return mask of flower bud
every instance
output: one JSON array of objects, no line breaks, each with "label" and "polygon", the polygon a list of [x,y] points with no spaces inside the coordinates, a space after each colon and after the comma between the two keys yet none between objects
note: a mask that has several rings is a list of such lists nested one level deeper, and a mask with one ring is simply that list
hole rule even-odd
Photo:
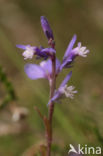
[{"label": "flower bud", "polygon": [[45,35],[46,35],[47,39],[50,40],[50,39],[54,40],[54,38],[52,30],[47,19],[43,16],[41,16],[41,25]]}]

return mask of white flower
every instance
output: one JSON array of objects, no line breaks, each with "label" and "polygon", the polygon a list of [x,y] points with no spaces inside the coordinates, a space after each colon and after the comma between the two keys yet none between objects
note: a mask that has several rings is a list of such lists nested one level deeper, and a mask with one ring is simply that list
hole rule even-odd
[{"label": "white flower", "polygon": [[75,89],[74,91],[75,87],[73,86],[69,86],[69,87],[66,85],[60,88],[59,89],[60,93],[64,94],[65,96],[70,98],[73,99],[74,98],[74,94],[78,93],[77,92]]},{"label": "white flower", "polygon": [[24,57],[24,59],[32,59],[35,52],[34,47],[30,46],[26,46],[26,48],[24,52],[22,54]]},{"label": "white flower", "polygon": [[79,47],[75,48],[75,54],[83,57],[87,57],[87,55],[89,52],[90,51],[86,48],[87,47],[81,46],[81,41],[80,43],[79,41],[78,46]]}]

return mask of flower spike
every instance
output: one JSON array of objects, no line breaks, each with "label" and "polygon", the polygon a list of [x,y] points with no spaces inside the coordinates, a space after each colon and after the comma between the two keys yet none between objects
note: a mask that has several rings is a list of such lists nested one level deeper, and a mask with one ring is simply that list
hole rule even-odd
[{"label": "flower spike", "polygon": [[[64,79],[57,89],[56,88],[56,83],[57,77],[64,67],[65,68],[70,68],[76,57],[79,56],[86,57],[89,52],[89,51],[86,47],[82,46],[81,47],[81,43],[78,43],[77,47],[75,49],[74,47],[77,37],[76,35],[73,36],[67,48],[61,63],[57,58],[56,56],[55,43],[52,29],[51,28],[47,19],[43,16],[41,16],[41,25],[45,35],[47,37],[48,41],[48,46],[50,47],[45,48],[41,46],[39,47],[27,45],[17,45],[17,47],[24,50],[25,51],[21,54],[24,56],[24,59],[32,59],[34,55],[35,57],[36,55],[36,59],[38,59],[42,58],[44,60],[40,62],[39,65],[33,64],[26,64],[24,68],[24,70],[26,74],[30,79],[34,80],[43,78],[44,79],[48,80],[50,89],[50,93],[48,105],[48,116],[47,118],[44,114],[43,116],[37,107],[36,109],[44,123],[45,127],[46,137],[46,146],[43,144],[46,148],[44,153],[47,152],[46,155],[51,156],[52,134],[52,121],[53,117],[54,107],[55,102],[57,102],[59,103],[61,99],[66,97],[67,98],[73,99],[75,94],[78,92],[76,91],[74,86],[68,86],[67,84],[70,79],[72,75],[72,71],[68,73],[68,74]],[[43,152],[40,151],[42,155]],[[69,146],[72,148],[72,145]]]}]

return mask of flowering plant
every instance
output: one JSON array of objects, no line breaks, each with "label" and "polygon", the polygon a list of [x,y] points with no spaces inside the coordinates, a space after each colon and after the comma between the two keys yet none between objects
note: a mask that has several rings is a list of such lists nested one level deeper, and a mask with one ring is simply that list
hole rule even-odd
[{"label": "flowering plant", "polygon": [[70,79],[72,75],[72,71],[69,72],[60,85],[58,89],[56,89],[56,79],[60,72],[62,72],[63,69],[72,67],[72,64],[78,55],[79,56],[86,57],[89,52],[89,50],[85,47],[83,45],[82,47],[80,42],[78,43],[76,48],[73,48],[76,41],[76,35],[74,35],[68,46],[61,62],[58,60],[56,56],[55,43],[53,32],[51,28],[47,19],[43,16],[41,16],[41,25],[45,35],[47,38],[49,47],[47,48],[27,45],[17,45],[17,47],[23,49],[24,51],[22,54],[25,60],[26,59],[32,59],[35,55],[36,57],[36,59],[43,59],[39,65],[33,64],[26,64],[24,68],[25,72],[30,79],[34,80],[42,78],[47,79],[49,83],[50,89],[50,97],[47,107],[48,105],[48,117],[43,116],[38,108],[36,108],[40,116],[43,120],[45,125],[46,130],[47,150],[47,156],[50,156],[51,154],[52,134],[52,122],[54,109],[54,105],[55,103],[60,101],[61,98],[65,98],[65,97],[73,99],[75,93],[77,93],[74,86],[68,86],[67,84]]}]

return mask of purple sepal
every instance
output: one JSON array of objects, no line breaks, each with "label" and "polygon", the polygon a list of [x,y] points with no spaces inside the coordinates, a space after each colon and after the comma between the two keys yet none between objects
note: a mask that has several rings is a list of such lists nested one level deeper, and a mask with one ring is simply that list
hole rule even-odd
[{"label": "purple sepal", "polygon": [[63,61],[60,67],[60,72],[63,68],[67,68],[72,67],[70,65],[73,61],[75,57],[75,55],[72,51],[74,45],[77,37],[78,36],[74,35],[68,46],[63,58]]},{"label": "purple sepal", "polygon": [[64,61],[69,55],[76,41],[77,37],[78,36],[74,35],[68,46],[63,58]]},{"label": "purple sepal", "polygon": [[60,67],[60,71],[64,68],[68,68],[72,67],[71,64],[71,62],[72,64],[76,56],[75,54],[71,52],[69,56],[63,61]]},{"label": "purple sepal", "polygon": [[43,16],[41,16],[41,25],[45,35],[46,35],[46,36],[49,41],[50,38],[54,40],[54,38],[52,30],[47,19]]},{"label": "purple sepal", "polygon": [[43,49],[36,47],[35,50],[35,55],[37,55],[37,58],[42,58],[47,59],[48,57],[48,56],[45,52],[41,51],[44,49],[42,48]]},{"label": "purple sepal", "polygon": [[44,70],[38,65],[32,64],[26,64],[24,68],[25,72],[30,79],[34,80],[42,78],[46,78]]},{"label": "purple sepal", "polygon": [[55,52],[56,54],[56,50],[52,48],[45,48],[41,47],[43,48],[39,47],[41,48],[36,47],[35,50],[35,55],[40,56],[36,58],[41,58],[42,56],[45,60],[50,56],[52,56]]},{"label": "purple sepal", "polygon": [[[50,74],[51,76],[52,70],[52,64],[51,59],[46,60],[48,61],[42,61],[40,64],[40,65],[45,71],[45,72]],[[60,62],[57,58],[56,60],[56,74],[58,74],[60,66]]]},{"label": "purple sepal", "polygon": [[[26,64],[24,68],[25,72],[30,79],[34,80],[42,78],[45,78],[49,80],[50,77],[52,73],[52,63],[50,59],[46,60],[48,61],[43,61],[39,64],[41,65],[31,64]],[[56,61],[56,74],[58,74],[58,71],[60,66],[60,62],[57,58]]]}]

